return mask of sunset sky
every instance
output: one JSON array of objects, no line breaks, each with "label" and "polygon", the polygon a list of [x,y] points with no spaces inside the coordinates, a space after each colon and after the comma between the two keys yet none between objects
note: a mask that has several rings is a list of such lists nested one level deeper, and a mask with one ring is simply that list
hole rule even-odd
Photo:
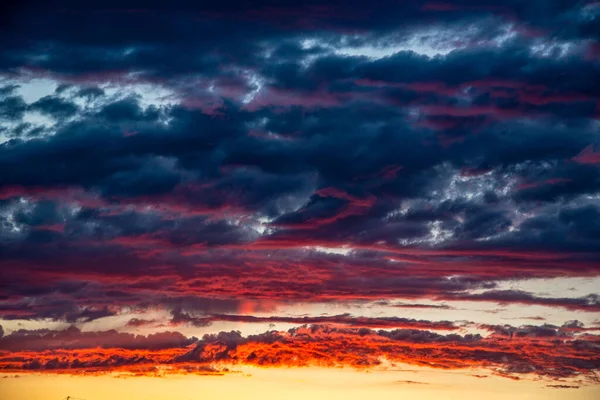
[{"label": "sunset sky", "polygon": [[1,400],[59,400],[71,396],[85,400],[158,399],[402,399],[443,400],[600,399],[600,2],[594,0],[288,1],[34,1],[2,6],[0,20],[0,392]]}]

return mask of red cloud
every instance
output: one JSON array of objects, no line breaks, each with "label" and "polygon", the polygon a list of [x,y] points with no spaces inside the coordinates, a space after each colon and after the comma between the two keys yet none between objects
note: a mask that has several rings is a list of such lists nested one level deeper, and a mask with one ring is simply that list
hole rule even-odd
[{"label": "red cloud", "polygon": [[576,156],[571,159],[577,163],[584,164],[596,164],[600,163],[600,152],[595,152],[593,145],[589,145]]},{"label": "red cloud", "polygon": [[[543,334],[513,335],[509,337],[494,335],[484,338],[478,335],[441,335],[427,331],[416,330],[375,331],[367,329],[342,329],[329,326],[312,325],[293,329],[287,332],[271,332],[245,337],[236,332],[223,332],[213,335],[206,335],[197,343],[182,341],[179,346],[160,346],[152,348],[138,344],[145,339],[132,337],[115,345],[96,346],[87,342],[90,336],[98,337],[115,336],[108,332],[86,333],[72,330],[66,334],[72,341],[50,342],[55,348],[52,352],[42,348],[49,333],[15,333],[0,339],[0,370],[9,373],[35,372],[80,374],[122,372],[158,371],[179,373],[220,372],[229,365],[283,366],[290,367],[320,366],[324,367],[349,366],[361,369],[379,367],[387,363],[399,363],[445,369],[483,368],[514,379],[530,374],[555,379],[575,377],[594,379],[594,371],[600,368],[600,358],[598,350],[598,336],[588,335],[586,339],[581,339],[570,333],[563,334],[556,340],[560,328],[545,328]],[[51,334],[53,337],[65,335],[64,331]],[[31,347],[33,340],[39,342]],[[80,346],[85,342],[87,347]]]}]

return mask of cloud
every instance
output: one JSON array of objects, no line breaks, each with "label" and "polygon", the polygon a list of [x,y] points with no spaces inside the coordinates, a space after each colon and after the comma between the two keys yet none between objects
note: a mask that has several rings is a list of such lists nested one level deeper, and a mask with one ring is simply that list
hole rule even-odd
[{"label": "cloud", "polygon": [[597,294],[591,294],[587,296],[579,298],[562,298],[538,297],[526,292],[515,290],[494,290],[476,294],[469,294],[465,293],[456,295],[453,299],[458,299],[472,301],[492,301],[501,304],[529,304],[546,305],[564,308],[574,310],[596,312],[600,309],[599,298]]},{"label": "cloud", "polygon": [[[74,328],[56,332],[16,331],[0,340],[0,348],[5,351],[0,360],[0,366],[6,372],[42,371],[54,373],[84,371],[99,373],[115,370],[135,372],[138,367],[165,366],[179,372],[184,366],[209,367],[212,371],[227,365],[287,366],[349,366],[361,369],[380,368],[384,366],[383,358],[390,363],[403,363],[441,369],[484,368],[515,378],[532,374],[553,379],[572,377],[590,378],[598,365],[596,335],[584,340],[568,335],[560,342],[553,341],[553,336],[514,336],[510,341],[492,336],[485,339],[479,335],[438,334],[424,330],[409,330],[377,331],[364,328],[337,328],[329,326],[313,325],[295,328],[285,332],[274,331],[244,337],[237,331],[206,335],[195,344],[195,338],[186,339],[179,333],[167,333],[145,336],[117,333],[113,331],[84,333]],[[96,347],[99,339],[106,339],[101,348]],[[52,353],[46,352],[47,346],[54,349]],[[560,349],[560,356],[555,350],[557,345]]]},{"label": "cloud", "polygon": [[17,120],[22,118],[27,108],[27,104],[23,100],[23,99],[17,96],[9,96],[0,101],[0,115],[3,119],[12,120]]},{"label": "cloud", "polygon": [[312,324],[320,325],[318,324],[359,326],[373,328],[406,328],[437,330],[456,330],[461,327],[449,321],[438,321],[440,322],[393,317],[381,317],[377,318],[361,317],[354,317],[349,314],[342,314],[333,316],[311,317],[289,317],[281,316],[259,317],[248,315],[216,314],[205,316],[196,317],[185,313],[178,309],[171,311],[172,316],[171,323],[175,325],[184,324],[189,324],[198,327],[206,326],[219,321],[253,323],[267,323],[271,324],[282,323],[301,325]]},{"label": "cloud", "polygon": [[57,97],[46,96],[29,105],[28,109],[33,111],[37,111],[44,114],[57,118],[65,118],[70,117],[74,115],[78,112],[78,107],[73,103],[69,102]]},{"label": "cloud", "polygon": [[559,384],[555,385],[546,385],[546,387],[558,389],[577,389],[581,386],[573,385],[564,385]]},{"label": "cloud", "polygon": [[151,325],[157,323],[157,320],[153,320],[136,318],[132,318],[127,322],[126,326],[131,327],[141,327]]},{"label": "cloud", "polygon": [[177,332],[168,332],[151,334],[147,336],[122,333],[116,331],[94,332],[82,332],[77,328],[71,327],[62,331],[52,331],[44,329],[35,331],[17,330],[4,337],[0,346],[4,350],[13,352],[24,351],[35,351],[39,352],[56,349],[71,350],[100,347],[104,348],[160,350],[164,349],[184,347],[195,342],[194,338],[189,339]]}]

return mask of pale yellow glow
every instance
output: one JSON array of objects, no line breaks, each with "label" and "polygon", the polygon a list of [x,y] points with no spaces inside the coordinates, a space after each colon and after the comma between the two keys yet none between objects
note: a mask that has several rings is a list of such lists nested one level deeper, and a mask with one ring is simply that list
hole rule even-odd
[{"label": "pale yellow glow", "polygon": [[433,370],[417,369],[393,371],[363,372],[346,369],[330,369],[244,368],[243,373],[223,376],[173,376],[162,378],[139,377],[135,378],[92,377],[49,375],[23,375],[18,378],[5,378],[0,380],[0,397],[4,400],[60,400],[68,395],[91,400],[136,399],[151,400],[167,399],[188,400],[196,399],[293,400],[345,399],[352,400],[442,399],[447,400],[532,400],[537,399],[560,400],[596,400],[600,398],[600,386],[589,386],[576,389],[554,389],[546,387],[547,382],[537,381],[517,381],[493,376],[478,378],[471,376],[471,372],[448,372]]}]

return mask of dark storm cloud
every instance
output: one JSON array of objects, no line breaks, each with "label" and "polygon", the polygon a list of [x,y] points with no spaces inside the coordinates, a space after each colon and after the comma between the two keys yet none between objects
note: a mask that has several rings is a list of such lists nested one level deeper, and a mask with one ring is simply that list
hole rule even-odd
[{"label": "dark storm cloud", "polygon": [[0,116],[2,119],[13,120],[20,120],[27,109],[27,105],[20,96],[3,96],[2,100],[0,100]]},{"label": "dark storm cloud", "polygon": [[104,96],[105,93],[104,90],[98,87],[90,86],[92,87],[85,87],[80,89],[77,93],[78,96],[91,99]]},{"label": "dark storm cloud", "polygon": [[45,96],[35,102],[29,106],[29,110],[37,111],[43,114],[47,114],[56,118],[61,118],[70,117],[77,113],[78,107],[73,103],[55,97],[49,96]]},{"label": "dark storm cloud", "polygon": [[532,178],[532,183],[525,185],[513,195],[517,201],[530,201],[553,202],[563,199],[568,199],[581,194],[597,192],[600,188],[600,170],[592,165],[569,163],[565,165],[561,165],[550,171],[545,171]]},{"label": "dark storm cloud", "polygon": [[158,116],[156,109],[151,107],[143,111],[138,102],[135,98],[128,98],[108,104],[100,110],[98,116],[112,123],[118,123],[128,121],[142,122],[146,120],[156,120]]}]

